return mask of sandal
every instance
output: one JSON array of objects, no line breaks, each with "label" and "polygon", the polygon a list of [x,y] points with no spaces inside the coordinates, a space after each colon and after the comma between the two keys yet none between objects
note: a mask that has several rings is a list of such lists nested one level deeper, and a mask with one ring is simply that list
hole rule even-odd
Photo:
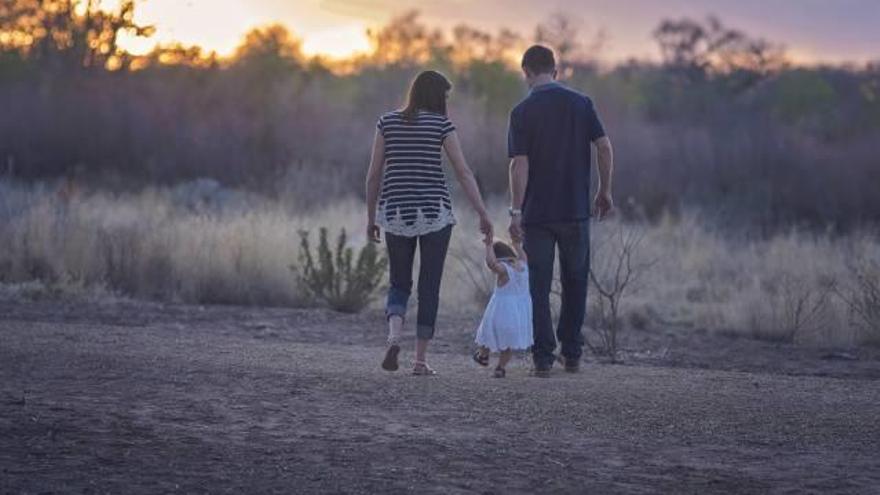
[{"label": "sandal", "polygon": [[398,361],[398,357],[400,350],[400,346],[393,344],[389,346],[384,359],[381,365],[382,369],[389,371],[397,371],[399,367]]},{"label": "sandal", "polygon": [[412,374],[416,376],[432,376],[438,373],[434,370],[425,362],[415,361],[413,369]]},{"label": "sandal", "polygon": [[488,354],[484,354],[479,350],[473,354],[473,360],[479,365],[483,367],[488,367],[490,358]]},{"label": "sandal", "polygon": [[506,370],[503,368],[496,368],[494,371],[493,377],[496,378],[505,378],[506,374]]}]

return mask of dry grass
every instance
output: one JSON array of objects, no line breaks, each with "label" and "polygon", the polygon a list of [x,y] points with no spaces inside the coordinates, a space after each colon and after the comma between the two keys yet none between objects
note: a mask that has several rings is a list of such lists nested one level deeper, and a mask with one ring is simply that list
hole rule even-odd
[{"label": "dry grass", "polygon": [[[47,293],[116,295],[190,303],[220,303],[301,306],[309,301],[289,267],[298,260],[299,229],[347,228],[355,246],[364,243],[362,205],[356,201],[340,201],[335,207],[300,215],[284,203],[227,191],[195,194],[189,189],[154,189],[131,195],[81,194],[67,199],[50,187],[24,187],[0,182],[0,280],[7,297],[12,291],[33,297]],[[845,238],[794,232],[764,240],[737,239],[710,227],[695,214],[646,226],[627,226],[641,230],[639,248],[632,261],[651,265],[622,299],[620,311],[626,326],[649,330],[668,325],[680,325],[735,335],[821,346],[851,346],[880,339],[880,329],[853,309],[852,301],[871,301],[857,293],[866,281],[876,284],[880,274],[869,270],[853,271],[853,266],[880,267],[880,240],[875,233],[862,232]],[[442,293],[444,311],[478,312],[492,284],[481,264],[482,251],[476,226],[466,213],[462,213],[453,243]],[[594,241],[622,227],[612,221],[593,226]],[[594,264],[606,256],[600,243],[594,243]],[[496,207],[499,231],[506,225],[501,204]]]}]

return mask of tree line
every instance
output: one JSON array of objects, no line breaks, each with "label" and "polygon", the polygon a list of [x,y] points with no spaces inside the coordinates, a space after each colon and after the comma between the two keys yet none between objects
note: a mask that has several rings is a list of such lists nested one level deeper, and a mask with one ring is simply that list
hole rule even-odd
[{"label": "tree line", "polygon": [[141,57],[128,53],[118,44],[122,33],[149,38],[154,30],[135,21],[136,2],[127,0],[110,12],[94,0],[4,0],[0,6],[0,168],[4,175],[27,180],[66,177],[102,187],[129,188],[209,177],[231,186],[257,190],[269,195],[295,195],[302,206],[318,206],[329,197],[359,195],[377,115],[401,104],[408,81],[421,69],[431,67],[448,73],[455,84],[450,110],[484,191],[501,194],[506,189],[506,114],[526,93],[516,62],[521,51],[535,40],[553,46],[560,56],[562,79],[594,97],[616,144],[620,176],[617,186],[627,213],[653,219],[689,206],[704,209],[725,223],[772,229],[793,224],[840,228],[880,220],[880,165],[880,65],[800,67],[789,63],[784,47],[725,25],[716,18],[663,20],[652,33],[661,57],[659,62],[627,60],[610,67],[599,62],[606,37],[602,30],[583,29],[576,13],[556,14],[539,24],[530,36],[504,29],[494,34],[465,24],[446,32],[425,24],[416,12],[406,12],[369,33],[372,51],[338,62],[303,55],[299,38],[280,24],[260,27],[246,34],[232,57],[220,57],[197,46],[164,45]]}]

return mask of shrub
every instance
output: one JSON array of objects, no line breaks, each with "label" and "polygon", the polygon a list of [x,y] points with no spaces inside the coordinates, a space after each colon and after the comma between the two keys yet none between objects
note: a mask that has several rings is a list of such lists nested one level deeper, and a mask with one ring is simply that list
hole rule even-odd
[{"label": "shrub", "polygon": [[621,302],[624,296],[632,293],[640,280],[653,266],[656,262],[642,260],[641,245],[645,234],[642,229],[635,227],[628,228],[619,222],[612,231],[606,231],[603,239],[599,239],[591,253],[593,257],[589,277],[593,290],[592,320],[590,326],[598,341],[594,343],[588,338],[585,343],[594,354],[608,356],[613,364],[618,362],[619,346],[618,338],[623,324],[621,316]]},{"label": "shrub", "polygon": [[341,230],[337,240],[335,252],[330,249],[327,228],[320,228],[317,253],[313,255],[309,239],[309,232],[304,230],[300,232],[301,241],[300,264],[296,271],[303,286],[314,298],[327,304],[334,310],[347,313],[355,313],[361,311],[372,301],[383,278],[387,264],[387,258],[381,256],[374,243],[369,243],[360,250],[355,264],[353,264],[354,254],[353,248],[347,246],[348,240],[345,229]]},{"label": "shrub", "polygon": [[465,248],[454,250],[449,255],[458,262],[459,270],[459,277],[461,282],[470,289],[473,297],[471,300],[477,308],[481,310],[486,307],[493,293],[496,282],[491,272],[485,268],[484,257],[469,254],[482,252],[468,245],[469,249]]},{"label": "shrub", "polygon": [[761,274],[760,292],[756,294],[748,309],[750,316],[750,330],[753,338],[770,342],[793,343],[815,334],[827,326],[827,319],[831,301],[830,297],[834,289],[836,281],[832,278],[825,276],[811,276],[804,274],[796,274],[779,267],[779,272],[769,272]]},{"label": "shrub", "polygon": [[880,342],[880,264],[867,260],[861,260],[849,264],[848,268],[850,273],[851,283],[842,289],[837,290],[837,294],[848,306],[852,315],[871,333],[871,341]]}]

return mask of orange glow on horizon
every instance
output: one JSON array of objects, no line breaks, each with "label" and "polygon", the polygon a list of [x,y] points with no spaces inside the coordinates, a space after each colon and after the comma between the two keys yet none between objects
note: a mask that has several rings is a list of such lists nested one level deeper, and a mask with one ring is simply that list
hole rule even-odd
[{"label": "orange glow on horizon", "polygon": [[[308,56],[317,56],[337,62],[369,52],[371,48],[366,32],[368,28],[379,26],[409,8],[420,4],[414,1],[401,2],[379,1],[347,2],[339,0],[144,0],[137,3],[136,22],[156,26],[156,32],[151,38],[137,38],[127,34],[121,34],[120,46],[135,55],[144,55],[157,45],[179,43],[185,46],[199,45],[207,54],[213,52],[222,57],[231,56],[249,30],[270,24],[281,24],[287,27],[295,38],[301,40],[303,53]],[[600,61],[611,64],[632,58],[655,61],[659,60],[659,54],[649,34],[653,21],[643,19],[621,24],[600,56]],[[462,2],[459,10],[473,9],[472,20],[459,20],[426,3],[420,21],[431,27],[438,27],[448,31],[461,21],[493,34],[501,27],[507,27],[528,37],[534,26],[522,24],[506,26],[508,19],[501,16],[487,17],[485,4]],[[786,45],[788,58],[796,65],[814,65],[824,61],[845,61],[845,55],[830,56],[815,45],[786,43],[785,39],[776,40],[772,33],[765,33],[768,38]],[[117,7],[120,0],[103,0],[102,5],[110,10]],[[589,27],[604,26],[605,20],[584,28],[589,35]],[[868,59],[867,55],[858,52],[856,59]],[[536,16],[531,22],[541,22]],[[695,11],[694,18],[701,18]]]},{"label": "orange glow on horizon", "polygon": [[[288,27],[294,37],[302,41],[302,51],[308,56],[320,56],[333,60],[348,58],[368,51],[370,47],[366,32],[369,26],[364,22],[349,18],[339,23],[308,26],[308,23],[296,23],[277,18],[269,13],[253,7],[243,0],[152,0],[137,4],[136,21],[142,24],[155,25],[156,33],[148,38],[140,38],[124,33],[120,37],[120,46],[134,55],[146,54],[159,44],[180,43],[184,45],[197,45],[207,53],[214,52],[222,57],[232,55],[248,31],[265,25],[279,23]],[[111,10],[118,6],[119,0],[104,0],[103,6]]]}]

